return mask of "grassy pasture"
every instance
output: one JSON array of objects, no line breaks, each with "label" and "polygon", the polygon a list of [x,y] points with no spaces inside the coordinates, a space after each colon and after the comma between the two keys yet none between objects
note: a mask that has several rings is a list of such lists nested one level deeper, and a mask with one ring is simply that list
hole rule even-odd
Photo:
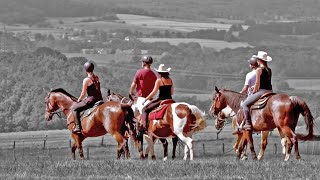
[{"label": "grassy pasture", "polygon": [[[127,160],[116,160],[116,141],[109,135],[103,136],[103,145],[101,145],[102,137],[89,138],[84,141],[84,152],[86,160],[82,161],[78,160],[75,161],[71,160],[71,152],[69,146],[70,135],[68,130],[40,131],[26,132],[0,133],[0,159],[0,179],[308,179],[318,179],[319,165],[320,161],[317,156],[308,154],[320,154],[319,142],[300,142],[299,146],[302,157],[301,161],[295,161],[293,153],[289,162],[283,162],[280,150],[280,140],[276,131],[272,135],[269,139],[269,144],[266,151],[265,159],[260,162],[251,160],[249,156],[249,161],[237,161],[234,153],[232,150],[232,146],[234,139],[231,134],[232,130],[229,123],[219,135],[219,139],[215,139],[217,130],[213,127],[213,121],[209,119],[207,128],[200,132],[194,135],[194,145],[195,160],[191,162],[182,160],[183,156],[183,147],[178,145],[177,152],[177,160],[171,160],[172,148],[171,140],[169,140],[169,159],[165,162],[162,161],[162,146],[158,141],[155,146],[157,161],[148,160],[142,161],[139,160],[137,151],[129,140],[129,146],[131,154],[131,159]],[[255,145],[255,149],[258,154],[260,141],[260,135],[254,135]],[[15,141],[15,150],[13,150],[13,141]],[[275,144],[277,144],[277,151],[275,155]],[[44,149],[44,140],[46,140],[46,145]]]}]

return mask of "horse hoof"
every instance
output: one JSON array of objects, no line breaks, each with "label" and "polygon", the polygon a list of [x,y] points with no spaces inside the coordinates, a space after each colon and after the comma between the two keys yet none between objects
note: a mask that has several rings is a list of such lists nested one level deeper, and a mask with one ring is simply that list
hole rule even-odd
[{"label": "horse hoof", "polygon": [[169,158],[165,157],[164,156],[163,161],[167,161],[167,159]]},{"label": "horse hoof", "polygon": [[156,158],[153,154],[152,159],[152,160],[156,160]]}]

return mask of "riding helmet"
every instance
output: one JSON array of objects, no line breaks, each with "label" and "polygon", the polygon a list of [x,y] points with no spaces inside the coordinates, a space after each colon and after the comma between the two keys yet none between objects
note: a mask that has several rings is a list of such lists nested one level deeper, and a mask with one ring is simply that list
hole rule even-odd
[{"label": "riding helmet", "polygon": [[251,65],[258,66],[257,61],[257,56],[253,55],[248,61]]},{"label": "riding helmet", "polygon": [[93,72],[94,68],[94,64],[93,63],[88,61],[88,63],[87,61],[84,65],[84,69],[85,67],[86,72]]},{"label": "riding helmet", "polygon": [[145,62],[147,64],[152,64],[153,62],[153,58],[150,56],[143,56],[142,58],[142,62]]}]

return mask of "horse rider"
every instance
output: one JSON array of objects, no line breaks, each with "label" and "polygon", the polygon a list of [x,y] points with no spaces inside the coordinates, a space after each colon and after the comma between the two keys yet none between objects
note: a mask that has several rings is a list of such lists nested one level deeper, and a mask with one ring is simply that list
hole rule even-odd
[{"label": "horse rider", "polygon": [[272,92],[272,86],[271,82],[272,72],[267,63],[268,62],[272,61],[272,57],[268,56],[267,52],[261,51],[260,50],[256,56],[258,66],[256,70],[256,80],[254,85],[252,94],[249,94],[246,100],[242,103],[241,104],[241,108],[243,109],[245,121],[245,126],[244,124],[243,129],[248,130],[252,130],[252,124],[250,115],[250,111],[249,107],[256,101],[264,94],[268,92]]},{"label": "horse rider", "polygon": [[136,89],[135,97],[147,97],[151,92],[153,88],[157,78],[155,73],[151,70],[151,65],[153,62],[153,58],[150,56],[143,56],[141,60],[142,60],[142,69],[138,70],[136,73],[130,88],[129,93],[131,95],[133,95],[134,90]]},{"label": "horse rider", "polygon": [[[78,99],[76,104],[71,107],[73,114],[74,119],[75,117],[75,127],[73,130],[74,133],[81,133],[81,131],[80,112],[90,108],[93,107],[96,102],[102,100],[102,94],[101,94],[99,78],[98,76],[94,74],[93,69],[94,71],[94,65],[93,63],[88,61],[84,64],[84,68],[86,72],[87,77],[83,79],[83,84],[81,93]],[[87,92],[87,97],[85,97],[85,96]]]},{"label": "horse rider", "polygon": [[153,100],[145,106],[142,110],[141,119],[143,127],[145,130],[147,128],[148,116],[149,113],[155,108],[159,106],[162,100],[168,99],[172,99],[172,95],[174,91],[173,81],[170,77],[169,70],[170,72],[171,68],[166,69],[164,64],[160,64],[158,68],[159,69],[155,69],[158,73],[158,77],[155,83],[155,85],[151,93],[146,97],[145,101],[150,100],[152,99],[155,94],[159,91],[159,93],[158,98],[157,98]]},{"label": "horse rider", "polygon": [[251,70],[246,76],[244,85],[240,93],[245,93],[249,95],[252,94],[254,85],[255,85],[256,79],[256,70],[258,66],[256,55],[254,55],[248,60],[249,66]]}]

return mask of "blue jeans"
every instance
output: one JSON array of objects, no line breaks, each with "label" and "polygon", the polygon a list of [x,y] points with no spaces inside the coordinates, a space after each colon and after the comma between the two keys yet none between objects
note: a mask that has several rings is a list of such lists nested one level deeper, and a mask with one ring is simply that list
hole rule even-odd
[{"label": "blue jeans", "polygon": [[255,93],[250,95],[249,94],[246,100],[240,104],[241,108],[243,109],[245,120],[251,120],[250,113],[250,106],[255,102],[264,94],[267,92],[272,92],[272,90],[260,89]]}]

